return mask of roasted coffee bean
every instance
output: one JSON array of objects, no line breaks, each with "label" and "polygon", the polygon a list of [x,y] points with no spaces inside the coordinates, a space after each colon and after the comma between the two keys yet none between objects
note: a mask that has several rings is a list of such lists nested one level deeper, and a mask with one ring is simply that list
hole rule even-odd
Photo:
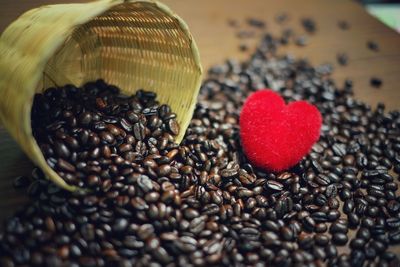
[{"label": "roasted coffee bean", "polygon": [[315,221],[316,222],[326,222],[328,221],[328,217],[327,217],[326,213],[320,212],[314,212],[314,214],[313,212],[311,216]]},{"label": "roasted coffee bean", "polygon": [[91,123],[92,119],[92,114],[89,112],[83,112],[83,113],[79,115],[79,117],[78,122],[83,125],[87,125]]},{"label": "roasted coffee bean", "polygon": [[370,232],[367,227],[366,229],[365,227],[359,229],[356,235],[356,237],[361,238],[365,240],[369,240],[371,236]]},{"label": "roasted coffee bean", "polygon": [[132,130],[132,125],[124,118],[123,117],[120,121],[120,123],[119,123],[122,128],[123,129],[128,132],[131,132]]},{"label": "roasted coffee bean", "polygon": [[343,207],[343,212],[347,214],[351,213],[354,209],[355,205],[354,201],[352,199],[348,199],[344,202]]},{"label": "roasted coffee bean", "polygon": [[113,135],[109,132],[104,131],[100,133],[100,137],[102,140],[103,141],[109,143],[107,144],[111,144],[113,143],[115,139],[114,140],[114,135]]},{"label": "roasted coffee bean", "polygon": [[142,123],[138,122],[133,125],[133,129],[134,137],[138,140],[140,141],[144,139],[145,135],[145,128]]},{"label": "roasted coffee bean", "polygon": [[61,159],[58,159],[56,167],[62,171],[66,171],[69,172],[74,173],[76,169],[75,166],[68,162],[60,158]]},{"label": "roasted coffee bean", "polygon": [[332,236],[332,240],[336,245],[341,246],[345,245],[347,243],[348,239],[347,235],[343,233],[339,233],[341,232],[337,233],[334,233]]},{"label": "roasted coffee bean", "polygon": [[323,233],[327,231],[328,227],[327,227],[326,223],[321,223],[317,224],[315,228],[315,232],[319,233]]},{"label": "roasted coffee bean", "polygon": [[297,37],[295,41],[296,45],[301,46],[306,46],[308,44],[308,40],[306,36],[302,35],[302,36]]},{"label": "roasted coffee bean", "polygon": [[283,185],[280,183],[276,181],[267,181],[266,184],[266,188],[274,191],[282,191],[283,189]]},{"label": "roasted coffee bean", "polygon": [[284,240],[286,241],[290,241],[294,238],[294,234],[292,229],[289,227],[285,227],[281,228],[281,234]]},{"label": "roasted coffee bean", "polygon": [[338,20],[338,27],[342,30],[348,30],[350,28],[350,24],[348,22],[344,20],[340,20],[339,22]]},{"label": "roasted coffee bean", "polygon": [[327,220],[332,222],[333,221],[334,221],[340,217],[340,213],[339,211],[334,209],[335,210],[330,210],[327,214]]},{"label": "roasted coffee bean", "polygon": [[168,126],[169,131],[174,135],[178,135],[180,128],[179,130],[179,125],[175,119],[170,119],[167,124]]},{"label": "roasted coffee bean", "polygon": [[311,18],[303,18],[302,20],[301,18],[301,23],[305,30],[310,33],[314,33],[316,30],[316,22]]},{"label": "roasted coffee bean", "polygon": [[163,165],[162,165],[158,168],[158,172],[160,176],[166,176],[170,174],[171,170],[171,166],[167,164]]},{"label": "roasted coffee bean", "polygon": [[123,218],[120,218],[116,220],[115,221],[112,227],[112,230],[116,232],[121,232],[125,230],[128,226],[129,223],[127,219]]},{"label": "roasted coffee bean", "polygon": [[230,178],[235,176],[238,175],[238,170],[236,169],[225,169],[221,171],[220,174],[223,178]]},{"label": "roasted coffee bean", "polygon": [[14,179],[13,184],[14,188],[18,189],[19,188],[23,188],[29,186],[31,183],[31,181],[29,177],[25,176],[19,176]]},{"label": "roasted coffee bean", "polygon": [[330,230],[330,231],[332,234],[337,233],[342,233],[346,234],[348,232],[348,228],[347,224],[339,222],[335,222],[331,225]]},{"label": "roasted coffee bean", "polygon": [[346,53],[338,53],[336,56],[336,57],[338,64],[344,66],[348,64],[348,57]]},{"label": "roasted coffee bean", "polygon": [[349,213],[348,216],[349,226],[353,228],[359,225],[360,221],[360,220],[359,216],[355,213]]},{"label": "roasted coffee bean", "polygon": [[368,41],[367,44],[368,49],[369,49],[376,52],[377,51],[379,51],[379,47],[377,43],[373,41]]},{"label": "roasted coffee bean", "polygon": [[324,234],[318,234],[315,236],[315,240],[316,244],[317,244],[321,246],[326,246],[329,242],[330,240],[328,236]]},{"label": "roasted coffee bean", "polygon": [[330,244],[326,246],[325,251],[328,258],[335,258],[337,255],[338,254],[336,246],[332,244]]},{"label": "roasted coffee bean", "polygon": [[315,180],[318,184],[322,186],[326,186],[330,184],[330,180],[329,177],[323,174],[321,174],[317,176]]},{"label": "roasted coffee bean", "polygon": [[333,151],[337,156],[342,157],[346,155],[346,147],[345,145],[336,143],[336,144],[333,145],[332,148]]},{"label": "roasted coffee bean", "polygon": [[54,150],[58,156],[62,158],[67,159],[70,157],[71,153],[67,146],[64,143],[60,142],[56,142],[54,146]]},{"label": "roasted coffee bean", "polygon": [[352,266],[363,266],[365,259],[365,253],[363,251],[359,250],[352,250],[351,254],[351,258],[350,263],[351,261]]},{"label": "roasted coffee bean", "polygon": [[366,243],[366,241],[364,239],[360,238],[356,238],[352,240],[351,239],[350,246],[351,248],[356,249],[360,249],[364,248],[364,247]]},{"label": "roasted coffee bean", "polygon": [[386,245],[383,243],[379,241],[375,240],[374,240],[370,242],[370,245],[379,253],[383,252],[386,249]]},{"label": "roasted coffee bean", "polygon": [[372,85],[373,87],[377,88],[381,87],[382,83],[383,83],[381,79],[376,77],[372,77],[370,80],[371,87]]},{"label": "roasted coffee bean", "polygon": [[304,227],[309,231],[313,231],[315,226],[315,221],[312,217],[308,217],[308,216],[304,218],[303,223]]},{"label": "roasted coffee bean", "polygon": [[389,238],[393,243],[398,244],[400,243],[400,230],[396,230],[398,231],[390,232],[389,234]]},{"label": "roasted coffee bean", "polygon": [[270,220],[268,220],[264,223],[264,227],[268,230],[275,232],[278,232],[279,230],[279,224],[274,221]]}]

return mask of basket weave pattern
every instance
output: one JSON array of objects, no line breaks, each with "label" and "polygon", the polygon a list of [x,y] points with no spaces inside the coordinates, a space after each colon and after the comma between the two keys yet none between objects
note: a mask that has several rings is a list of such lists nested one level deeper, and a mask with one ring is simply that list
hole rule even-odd
[{"label": "basket weave pattern", "polygon": [[178,117],[181,129],[176,141],[180,142],[189,123],[195,106],[202,73],[197,47],[185,23],[162,4],[152,1],[103,0],[84,4],[69,4],[45,6],[27,12],[7,28],[0,38],[0,116],[1,121],[32,161],[44,170],[47,176],[57,184],[69,190],[76,189],[65,183],[47,164],[32,134],[30,113],[34,94],[52,86],[63,85],[70,83],[80,86],[86,82],[102,78],[106,81],[119,87],[127,94],[131,94],[140,89],[155,91],[160,102],[169,104]]}]

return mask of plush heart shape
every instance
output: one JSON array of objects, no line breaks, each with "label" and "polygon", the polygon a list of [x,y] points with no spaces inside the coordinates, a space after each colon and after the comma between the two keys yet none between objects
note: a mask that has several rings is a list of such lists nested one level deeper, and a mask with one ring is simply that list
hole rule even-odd
[{"label": "plush heart shape", "polygon": [[245,102],[240,115],[240,134],[243,148],[246,155],[251,162],[258,167],[272,171],[281,171],[289,168],[295,165],[308,153],[315,142],[319,139],[322,120],[321,114],[317,108],[305,101],[296,101],[287,105],[280,95],[270,90],[261,90],[251,94]]}]

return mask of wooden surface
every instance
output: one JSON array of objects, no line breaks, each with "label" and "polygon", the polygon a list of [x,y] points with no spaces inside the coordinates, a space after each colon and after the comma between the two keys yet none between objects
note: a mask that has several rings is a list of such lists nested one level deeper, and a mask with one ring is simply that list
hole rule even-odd
[{"label": "wooden surface", "polygon": [[[164,2],[180,15],[188,23],[200,49],[203,65],[205,70],[213,64],[220,63],[227,58],[245,59],[248,54],[239,51],[238,46],[242,42],[235,37],[238,30],[227,25],[228,19],[237,19],[243,26],[246,18],[252,17],[262,19],[267,22],[267,31],[274,33],[278,33],[288,26],[292,27],[300,33],[304,33],[298,21],[305,16],[314,18],[317,23],[317,32],[309,38],[309,45],[305,47],[288,46],[283,52],[289,52],[298,57],[306,57],[316,64],[331,62],[335,63],[335,72],[334,77],[340,85],[346,77],[353,79],[357,98],[374,106],[379,102],[383,102],[391,110],[400,108],[400,35],[367,14],[361,6],[355,2],[338,0],[305,0],[299,1],[251,0],[247,1],[233,0],[164,0]],[[17,208],[27,201],[22,192],[15,191],[12,186],[12,181],[17,175],[28,174],[33,166],[4,130],[0,129],[0,221],[14,213]],[[31,8],[44,4],[66,2],[54,0],[0,0],[0,31],[4,30],[6,26],[23,12]],[[341,67],[336,64],[336,56],[337,52],[346,52],[349,57],[349,66]],[[283,25],[279,25],[274,22],[275,15],[285,11],[290,17],[287,23]],[[369,79],[373,76],[383,79],[383,86],[379,89],[372,88],[369,84]],[[374,52],[367,49],[366,44],[368,40],[374,40],[379,44],[380,52]],[[340,30],[337,25],[339,19],[349,21],[350,29],[346,31]],[[247,42],[250,46],[255,47],[257,37]],[[70,2],[85,2],[77,0]]]}]

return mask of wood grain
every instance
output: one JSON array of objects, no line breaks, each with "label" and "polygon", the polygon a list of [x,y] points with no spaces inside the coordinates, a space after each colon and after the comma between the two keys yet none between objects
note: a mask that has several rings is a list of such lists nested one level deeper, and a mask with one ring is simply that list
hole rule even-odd
[{"label": "wood grain", "polygon": [[[250,17],[266,20],[268,32],[277,33],[290,26],[300,33],[304,33],[298,21],[303,17],[312,17],[317,23],[317,32],[309,38],[309,45],[305,47],[298,47],[291,45],[281,51],[290,53],[298,57],[308,58],[314,65],[333,61],[335,69],[334,77],[338,85],[343,84],[344,79],[349,78],[353,80],[355,87],[355,93],[357,98],[374,106],[379,102],[383,102],[390,110],[399,109],[400,93],[399,87],[400,81],[400,35],[366,13],[362,7],[355,2],[344,0],[331,1],[327,0],[305,0],[301,1],[291,0],[252,0],[248,1],[238,0],[204,0],[200,1],[192,0],[164,0],[164,2],[180,15],[189,25],[199,47],[203,65],[205,69],[214,64],[222,63],[226,58],[234,58],[240,60],[244,60],[255,46],[258,38],[247,41],[251,48],[249,52],[240,52],[238,48],[242,41],[235,36],[239,30],[228,26],[227,19],[235,19],[243,25],[245,20]],[[12,179],[18,175],[28,174],[33,166],[4,130],[0,128],[0,221],[13,214],[18,207],[27,202],[23,192],[17,192],[12,187]],[[1,0],[0,31],[26,10],[40,5],[61,2],[56,0]],[[336,64],[336,56],[337,52],[346,52],[349,57],[349,66],[341,67]],[[283,25],[279,25],[274,22],[275,15],[285,11],[290,17],[289,21]],[[372,75],[383,79],[383,86],[379,89],[374,89],[368,84]],[[367,49],[366,44],[368,40],[374,40],[379,44],[380,52],[374,52]],[[339,20],[347,20],[351,27],[346,31],[340,30],[337,25]],[[398,245],[395,250],[400,256],[400,249]],[[257,37],[261,36],[262,32],[258,32]],[[69,2],[85,2],[77,0]]]}]

